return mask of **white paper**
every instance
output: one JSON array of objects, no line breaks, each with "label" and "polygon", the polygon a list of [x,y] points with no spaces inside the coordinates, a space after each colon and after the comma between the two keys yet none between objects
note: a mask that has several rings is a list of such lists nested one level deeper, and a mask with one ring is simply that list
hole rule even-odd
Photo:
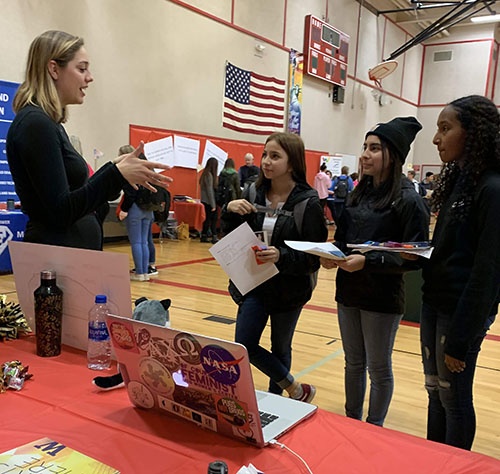
[{"label": "white paper", "polygon": [[319,242],[297,241],[285,241],[285,244],[293,249],[329,259],[340,261],[344,260],[345,256],[342,251],[330,242]]},{"label": "white paper", "polygon": [[362,253],[370,251],[381,251],[412,254],[423,257],[428,259],[431,257],[434,247],[416,248],[401,248],[403,247],[395,248],[386,247],[367,245],[369,244],[347,244],[347,248],[352,248],[358,250]]},{"label": "white paper", "polygon": [[245,222],[223,238],[217,243],[209,249],[210,252],[219,264],[236,286],[242,295],[244,295],[262,283],[279,273],[278,269],[274,264],[268,263],[258,265],[256,261],[255,253],[252,246],[262,246],[262,242],[254,233],[248,224]]},{"label": "white paper", "polygon": [[217,176],[219,173],[223,169],[228,156],[228,153],[223,150],[219,147],[211,142],[207,138],[204,153],[202,161],[202,168],[205,168],[207,162],[209,158],[214,157],[218,160]]},{"label": "white paper", "polygon": [[[161,139],[144,144],[144,153],[149,161],[156,162],[168,165],[174,168],[175,164],[175,157],[172,136]],[[162,169],[156,169],[157,172],[165,171]]]},{"label": "white paper", "polygon": [[32,329],[35,331],[34,309],[34,292],[40,285],[40,271],[45,270],[55,270],[57,285],[63,292],[63,308],[62,343],[86,351],[88,342],[88,312],[95,303],[95,296],[100,293],[107,296],[107,303],[111,313],[127,317],[132,317],[132,310],[129,271],[129,255],[114,253],[12,241],[9,246],[18,297],[21,308]]},{"label": "white paper", "polygon": [[199,161],[200,140],[199,140],[178,136],[174,137],[175,166],[187,168],[196,169]]},{"label": "white paper", "polygon": [[251,463],[247,466],[242,466],[240,469],[236,474],[264,474],[264,472],[259,470]]}]

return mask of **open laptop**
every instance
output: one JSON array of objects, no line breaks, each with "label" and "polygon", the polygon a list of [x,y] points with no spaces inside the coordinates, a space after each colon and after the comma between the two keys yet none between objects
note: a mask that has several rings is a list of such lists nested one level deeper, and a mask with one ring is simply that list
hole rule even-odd
[{"label": "open laptop", "polygon": [[262,447],[316,411],[316,406],[266,392],[255,391],[247,352],[244,346],[236,343],[159,326],[114,315],[107,315],[107,323],[112,343],[131,402],[138,407],[176,415],[192,422],[201,427]]}]

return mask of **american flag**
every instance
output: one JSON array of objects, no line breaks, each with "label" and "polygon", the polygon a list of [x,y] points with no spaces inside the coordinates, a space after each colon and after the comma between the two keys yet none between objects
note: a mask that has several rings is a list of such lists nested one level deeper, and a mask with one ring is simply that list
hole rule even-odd
[{"label": "american flag", "polygon": [[285,108],[285,81],[241,69],[227,62],[225,78],[225,90],[223,108],[223,126],[236,131],[264,135],[268,135],[274,132],[283,131]]}]

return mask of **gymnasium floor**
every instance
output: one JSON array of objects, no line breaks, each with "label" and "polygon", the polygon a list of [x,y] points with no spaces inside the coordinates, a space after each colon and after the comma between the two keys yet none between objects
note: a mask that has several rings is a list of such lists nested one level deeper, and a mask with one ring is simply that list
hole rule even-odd
[{"label": "gymnasium floor", "polygon": [[[236,308],[227,291],[227,278],[209,253],[210,244],[202,244],[198,240],[180,241],[155,239],[159,274],[149,282],[131,282],[132,299],[145,296],[151,299],[169,298],[173,301],[170,313],[172,326],[176,328],[231,340],[234,335]],[[336,272],[320,269],[318,285],[311,300],[302,312],[294,337],[292,373],[300,380],[316,385],[318,391],[314,402],[321,408],[340,414],[344,414],[343,370],[344,364],[342,347],[336,315],[336,305],[333,299]],[[425,438],[426,408],[426,393],[424,388],[419,343],[419,331],[415,324],[403,321],[397,335],[393,357],[395,389],[385,427]],[[473,451],[500,458],[500,326],[497,320],[483,344],[476,373],[475,392],[475,402],[478,426]],[[0,292],[8,294],[8,301],[17,300],[12,275],[0,276]],[[133,267],[129,243],[105,244],[105,251],[118,252],[128,254]],[[256,388],[266,390],[268,380],[258,370],[253,369]],[[269,334],[267,329],[262,340],[263,345],[268,345]],[[205,319],[211,316],[221,317],[218,321]]]}]

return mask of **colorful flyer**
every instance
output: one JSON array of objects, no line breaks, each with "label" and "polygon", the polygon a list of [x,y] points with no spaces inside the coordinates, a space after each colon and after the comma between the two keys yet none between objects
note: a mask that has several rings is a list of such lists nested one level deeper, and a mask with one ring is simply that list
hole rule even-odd
[{"label": "colorful flyer", "polygon": [[30,472],[41,472],[40,468],[48,472],[90,474],[119,474],[119,471],[49,438],[40,439],[0,454],[0,474],[18,474]]}]

